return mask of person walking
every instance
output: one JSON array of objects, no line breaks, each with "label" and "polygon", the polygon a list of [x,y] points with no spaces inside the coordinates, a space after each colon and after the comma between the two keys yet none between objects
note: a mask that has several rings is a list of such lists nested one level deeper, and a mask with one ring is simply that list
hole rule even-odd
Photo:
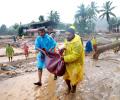
[{"label": "person walking", "polygon": [[41,82],[42,77],[42,73],[44,68],[45,68],[45,55],[40,52],[40,49],[43,49],[47,51],[53,51],[56,46],[56,43],[54,39],[46,33],[44,28],[42,28],[38,30],[39,34],[40,35],[36,37],[35,42],[35,48],[37,52],[37,62],[38,74],[38,78],[39,78],[38,82],[34,83],[36,85],[41,86],[42,84],[42,80]]},{"label": "person walking", "polygon": [[78,83],[83,80],[84,76],[84,55],[85,57],[84,52],[84,50],[81,39],[79,35],[75,34],[75,30],[71,28],[70,28],[66,31],[65,35],[66,33],[65,47],[62,49],[64,50],[62,60],[64,60],[64,61],[66,65],[66,71],[63,77],[68,87],[67,92],[68,93],[74,93],[76,92],[76,88]]}]

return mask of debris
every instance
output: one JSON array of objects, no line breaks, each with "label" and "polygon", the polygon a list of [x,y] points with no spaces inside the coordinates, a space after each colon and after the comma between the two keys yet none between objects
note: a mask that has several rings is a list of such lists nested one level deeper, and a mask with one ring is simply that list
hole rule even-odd
[{"label": "debris", "polygon": [[16,70],[16,67],[10,66],[3,66],[2,65],[1,70],[8,71]]},{"label": "debris", "polygon": [[95,67],[99,67],[101,66],[97,66]]}]

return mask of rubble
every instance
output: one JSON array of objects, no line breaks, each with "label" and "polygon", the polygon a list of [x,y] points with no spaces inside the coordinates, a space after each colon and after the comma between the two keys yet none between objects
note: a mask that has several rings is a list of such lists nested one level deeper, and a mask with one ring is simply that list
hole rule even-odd
[{"label": "rubble", "polygon": [[16,67],[12,66],[3,66],[2,65],[1,70],[7,71],[11,71],[16,70]]},{"label": "rubble", "polygon": [[[117,53],[119,54],[114,54],[113,51],[109,51],[105,52],[100,55],[100,59],[96,60],[92,59],[91,56],[86,56],[85,61],[85,79],[81,82],[78,84],[76,93],[74,94],[70,93],[69,95],[65,95],[67,87],[63,79],[63,77],[59,77],[55,82],[54,77],[55,76],[51,74],[46,70],[47,69],[43,70],[42,84],[42,87],[37,87],[32,84],[38,80],[37,73],[36,62],[36,58],[34,57],[30,58],[26,60],[22,58],[23,59],[17,59],[13,62],[12,63],[0,64],[0,69],[4,66],[8,66],[8,64],[10,68],[10,72],[8,67],[8,69],[0,70],[0,89],[3,91],[0,91],[0,99],[3,100],[8,100],[6,99],[13,100],[17,100],[18,98],[21,100],[120,100],[120,52]],[[15,69],[10,67],[11,66],[17,68]],[[22,56],[18,56],[18,58],[20,57]]]}]

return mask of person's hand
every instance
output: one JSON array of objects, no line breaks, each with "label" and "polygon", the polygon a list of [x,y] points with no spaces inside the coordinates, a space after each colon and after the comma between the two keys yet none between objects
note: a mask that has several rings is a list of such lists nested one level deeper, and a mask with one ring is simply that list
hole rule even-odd
[{"label": "person's hand", "polygon": [[64,56],[61,56],[61,60],[65,61],[64,60]]},{"label": "person's hand", "polygon": [[60,50],[64,52],[66,49],[67,48],[63,48]]},{"label": "person's hand", "polygon": [[67,48],[63,48],[59,50],[60,55],[64,54],[63,53],[66,49]]},{"label": "person's hand", "polygon": [[43,47],[42,50],[46,51],[45,47],[44,49]]}]

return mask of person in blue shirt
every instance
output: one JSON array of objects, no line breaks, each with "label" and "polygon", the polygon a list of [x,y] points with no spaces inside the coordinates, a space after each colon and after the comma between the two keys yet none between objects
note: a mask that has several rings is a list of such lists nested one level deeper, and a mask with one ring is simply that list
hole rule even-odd
[{"label": "person in blue shirt", "polygon": [[37,63],[38,73],[39,81],[33,84],[40,86],[42,85],[41,79],[42,77],[42,71],[44,67],[45,69],[45,61],[44,57],[45,59],[44,55],[40,52],[40,49],[45,49],[46,51],[50,51],[54,50],[55,46],[56,48],[56,43],[54,39],[50,36],[47,34],[46,33],[44,28],[42,28],[38,30],[39,34],[40,35],[36,37],[35,44],[35,49],[36,49],[38,53],[37,54]]},{"label": "person in blue shirt", "polygon": [[91,40],[88,40],[85,47],[85,52],[88,53],[92,52],[93,50]]}]

